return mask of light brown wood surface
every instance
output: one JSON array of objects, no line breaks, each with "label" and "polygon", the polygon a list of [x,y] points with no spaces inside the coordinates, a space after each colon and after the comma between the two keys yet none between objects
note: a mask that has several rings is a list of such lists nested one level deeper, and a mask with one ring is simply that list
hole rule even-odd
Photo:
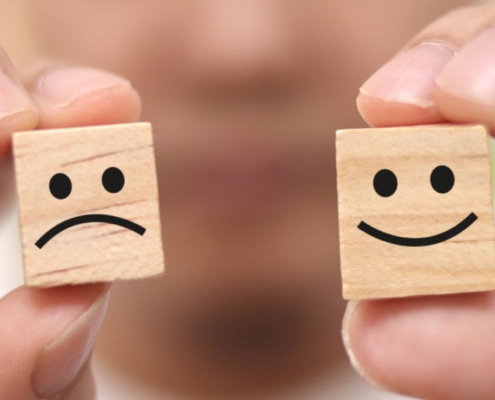
[{"label": "light brown wood surface", "polygon": [[[124,280],[161,275],[164,270],[157,182],[151,125],[147,123],[130,124],[23,132],[14,135],[13,142],[26,285],[41,287],[104,281]],[[62,222],[74,217],[93,214],[114,216],[128,220],[145,228],[143,235],[113,223],[90,222],[70,227],[56,235],[40,249],[35,244],[45,233]],[[125,182],[120,192],[112,193],[106,190],[102,182],[103,173],[110,167],[118,168],[124,174]],[[53,176],[60,173],[70,177],[72,189],[69,196],[63,199],[54,198],[50,190],[50,181]]]},{"label": "light brown wood surface", "polygon": [[[383,298],[479,291],[495,289],[495,240],[491,188],[490,164],[486,129],[481,126],[430,126],[375,129],[345,130],[337,132],[337,164],[341,265],[344,299]],[[392,235],[409,238],[423,238],[437,235],[454,227],[472,213],[479,217],[474,223],[456,236],[434,245],[414,247],[399,245],[380,240],[357,228],[362,221],[375,228]],[[431,172],[438,166],[448,166],[455,175],[455,184],[448,193],[440,193],[434,190],[430,181]],[[388,169],[396,175],[398,183],[396,192],[389,197],[380,197],[373,186],[375,174],[382,169]]]}]

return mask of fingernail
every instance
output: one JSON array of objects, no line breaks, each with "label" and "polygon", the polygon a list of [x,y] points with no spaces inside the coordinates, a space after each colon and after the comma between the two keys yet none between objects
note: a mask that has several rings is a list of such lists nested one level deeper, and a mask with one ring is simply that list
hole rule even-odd
[{"label": "fingernail", "polygon": [[108,304],[109,296],[109,290],[106,290],[93,304],[89,309],[85,312],[74,322],[70,326],[58,339],[43,349],[39,356],[32,375],[32,387],[37,396],[41,398],[49,398],[55,396],[61,392],[72,383],[79,373],[82,367],[89,357],[102,324]]},{"label": "fingernail", "polygon": [[351,345],[350,332],[350,328],[352,319],[360,302],[350,300],[347,305],[343,320],[341,333],[344,346],[349,359],[352,366],[359,375],[372,386],[383,389],[387,389],[385,387],[372,379],[368,376],[356,357]]},{"label": "fingernail", "polygon": [[68,106],[75,101],[85,96],[97,94],[99,92],[113,89],[121,87],[129,87],[130,83],[123,78],[100,70],[87,68],[58,68],[48,72],[42,77],[38,83],[38,91],[42,98],[47,101],[58,107],[63,108]]},{"label": "fingernail", "polygon": [[385,101],[396,102],[413,105],[423,108],[430,108],[434,106],[434,100],[435,78],[455,55],[454,51],[445,45],[438,43],[424,43],[398,55],[386,64],[367,80],[360,89],[361,93],[368,96],[378,98]]},{"label": "fingernail", "polygon": [[344,345],[346,351],[350,360],[352,366],[359,372],[361,368],[352,350],[349,335],[349,328],[351,319],[354,312],[359,301],[352,301],[352,300],[347,303],[342,325],[342,330],[341,332]]},{"label": "fingernail", "polygon": [[461,49],[457,57],[449,63],[436,80],[437,86],[447,93],[477,103],[495,107],[495,28],[489,28],[481,33]]}]

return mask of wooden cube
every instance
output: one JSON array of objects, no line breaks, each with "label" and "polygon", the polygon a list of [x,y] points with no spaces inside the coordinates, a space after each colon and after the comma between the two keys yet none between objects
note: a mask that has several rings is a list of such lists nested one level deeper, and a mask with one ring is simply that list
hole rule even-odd
[{"label": "wooden cube", "polygon": [[344,299],[366,299],[481,291],[495,289],[495,235],[492,203],[490,162],[487,131],[483,126],[433,126],[347,130],[337,132],[337,166],[342,284]]},{"label": "wooden cube", "polygon": [[151,277],[162,274],[164,270],[157,183],[151,126],[147,123],[127,124],[65,129],[42,130],[16,133],[13,138],[13,145],[23,249],[25,280],[27,285],[43,287],[71,284]]}]

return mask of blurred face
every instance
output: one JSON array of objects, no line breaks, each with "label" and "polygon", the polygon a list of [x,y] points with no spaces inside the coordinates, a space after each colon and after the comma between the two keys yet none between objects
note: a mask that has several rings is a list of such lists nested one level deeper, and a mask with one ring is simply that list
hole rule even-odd
[{"label": "blurred face", "polygon": [[217,0],[65,1],[47,0],[33,3],[36,24],[47,54],[114,71],[128,77],[143,97],[143,119],[154,123],[167,269],[167,275],[161,280],[121,284],[115,288],[113,304],[102,339],[104,349],[123,369],[134,370],[156,385],[202,391],[236,390],[291,380],[327,367],[341,358],[339,332],[342,303],[339,282],[333,133],[336,129],[361,126],[354,102],[360,84],[423,25],[462,1],[442,0],[309,1],[281,0]]}]

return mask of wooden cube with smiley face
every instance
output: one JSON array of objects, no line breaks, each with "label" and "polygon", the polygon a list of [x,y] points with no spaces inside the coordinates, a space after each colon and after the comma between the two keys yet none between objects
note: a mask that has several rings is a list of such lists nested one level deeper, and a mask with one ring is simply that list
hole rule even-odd
[{"label": "wooden cube with smiley face", "polygon": [[337,167],[341,266],[344,299],[383,298],[479,291],[495,289],[495,237],[491,187],[491,173],[487,130],[481,126],[433,126],[346,130],[337,132]]},{"label": "wooden cube with smiley face", "polygon": [[22,239],[25,280],[27,285],[44,287],[71,284],[141,278],[161,275],[164,270],[157,182],[151,125],[147,123],[129,124],[22,132],[13,135],[13,145]]}]

